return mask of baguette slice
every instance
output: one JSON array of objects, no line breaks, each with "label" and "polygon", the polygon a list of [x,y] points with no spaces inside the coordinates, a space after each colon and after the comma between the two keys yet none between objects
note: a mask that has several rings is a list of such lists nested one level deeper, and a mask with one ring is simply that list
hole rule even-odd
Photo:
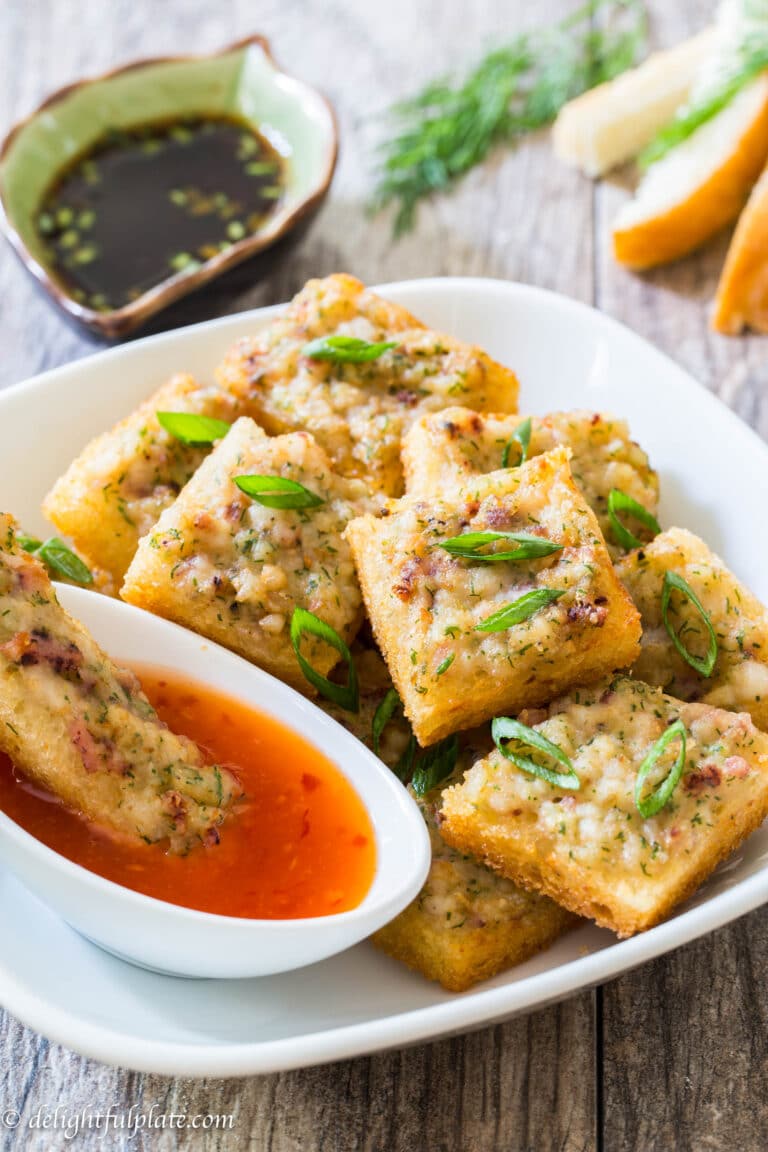
[{"label": "baguette slice", "polygon": [[711,27],[669,50],[654,53],[640,65],[568,102],[560,112],[553,126],[553,144],[555,153],[560,159],[581,169],[586,175],[595,178],[638,155],[687,99],[700,66],[712,48],[715,30]]},{"label": "baguette slice", "polygon": [[738,217],[768,155],[768,76],[763,74],[742,89],[722,111],[700,127],[692,136],[649,167],[633,199],[623,206],[616,219],[613,230],[614,255],[620,264],[639,269],[648,268],[680,258],[698,247]]},{"label": "baguette slice", "polygon": [[730,245],[718,286],[712,320],[712,327],[723,334],[736,335],[748,327],[759,332],[768,333],[768,168],[753,189],[749,200],[740,217]]}]

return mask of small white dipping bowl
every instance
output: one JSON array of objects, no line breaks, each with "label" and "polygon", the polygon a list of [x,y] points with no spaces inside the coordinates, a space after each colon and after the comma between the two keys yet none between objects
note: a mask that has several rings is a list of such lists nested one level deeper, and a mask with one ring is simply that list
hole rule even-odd
[{"label": "small white dipping bowl", "polygon": [[186,676],[236,698],[273,717],[309,741],[336,765],[360,796],[374,827],[376,846],[376,871],[367,895],[356,909],[328,916],[288,920],[244,919],[199,912],[146,896],[101,877],[57,854],[0,812],[0,862],[77,931],[106,950],[134,963],[167,974],[199,978],[244,978],[279,973],[318,962],[363,940],[398,914],[418,894],[431,864],[429,840],[423,819],[413,800],[392,773],[350,733],[294,690],[231,652],[185,629],[129,605],[72,586],[56,586],[62,605],[87,626],[98,642],[117,662],[150,664]]}]

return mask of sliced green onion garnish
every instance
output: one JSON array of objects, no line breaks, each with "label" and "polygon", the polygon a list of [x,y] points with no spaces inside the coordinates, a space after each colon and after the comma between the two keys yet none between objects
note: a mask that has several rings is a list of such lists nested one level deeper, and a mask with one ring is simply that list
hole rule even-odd
[{"label": "sliced green onion garnish", "polygon": [[655,537],[661,530],[660,525],[652,514],[634,499],[618,489],[612,489],[608,498],[608,515],[614,537],[617,543],[626,549],[638,548],[643,546],[643,542],[626,528],[619,518],[618,513],[627,513],[646,527]]},{"label": "sliced green onion garnish", "polygon": [[[688,664],[705,677],[711,676],[717,659],[718,651],[717,637],[709,615],[686,580],[674,571],[666,570],[662,591],[661,612],[664,626],[678,653]],[[705,657],[699,657],[689,651],[682,642],[681,635],[684,631],[698,631],[694,626],[682,624],[678,633],[668,618],[672,590],[676,590],[689,600],[700,616],[706,630],[708,638],[707,651]]]},{"label": "sliced green onion garnish", "polygon": [[[505,561],[516,562],[544,557],[560,550],[564,547],[545,538],[522,532],[488,532],[468,532],[442,542],[438,545],[451,555],[485,563],[493,563]],[[499,540],[509,540],[519,543],[520,547],[513,550],[483,553],[479,550]]]},{"label": "sliced green onion garnish", "polygon": [[[658,813],[669,801],[682,775],[686,756],[686,730],[681,720],[676,720],[663,734],[651,748],[640,766],[635,783],[634,794],[635,805],[643,818],[649,818]],[[642,797],[643,786],[647,777],[669,744],[678,737],[680,741],[680,749],[677,759],[666,777],[657,788],[646,797]]]},{"label": "sliced green onion garnish", "polygon": [[513,445],[518,445],[520,452],[520,458],[513,467],[517,467],[523,464],[527,461],[532,429],[532,420],[530,417],[522,421],[513,434],[505,446],[502,457],[502,468],[509,468],[509,458]]},{"label": "sliced green onion garnish", "polygon": [[17,543],[23,550],[34,554],[41,546],[42,548],[43,541],[21,533],[17,533],[15,538]]},{"label": "sliced green onion garnish", "polygon": [[324,504],[324,500],[298,482],[279,476],[255,475],[234,476],[234,483],[247,495],[266,507],[278,509],[298,509],[314,507]]},{"label": "sliced green onion garnish", "polygon": [[397,689],[390,688],[379,704],[374,715],[372,725],[372,744],[374,753],[380,756],[380,745],[382,734],[397,711],[403,707]]},{"label": "sliced green onion garnish", "polygon": [[542,588],[532,590],[493,614],[476,626],[474,630],[478,630],[486,632],[495,632],[502,631],[528,620],[538,611],[552,603],[564,595],[564,590]]},{"label": "sliced green onion garnish", "polygon": [[414,763],[418,749],[418,745],[415,737],[411,731],[407,745],[402,755],[392,769],[393,773],[404,783],[408,783],[412,776]]},{"label": "sliced green onion garnish", "polygon": [[397,345],[396,341],[372,343],[361,338],[339,335],[333,335],[316,339],[305,345],[301,351],[304,356],[317,361],[330,361],[340,363],[363,363],[375,360],[385,352]]},{"label": "sliced green onion garnish", "polygon": [[191,445],[210,444],[226,435],[230,426],[227,422],[191,413],[157,411],[156,416],[161,426],[170,434],[183,443]]},{"label": "sliced green onion garnish", "polygon": [[[350,650],[341,636],[328,624],[312,613],[300,607],[296,607],[293,612],[290,625],[290,639],[300,667],[305,677],[322,695],[347,711],[355,712],[359,711],[359,690],[356,670]],[[343,658],[347,665],[347,683],[342,685],[335,683],[316,671],[300,651],[301,640],[304,634],[312,635],[324,641],[336,650]]]},{"label": "sliced green onion garnish", "polygon": [[[580,789],[580,781],[571,761],[561,748],[535,730],[509,717],[498,717],[493,720],[491,729],[494,742],[500,753],[519,768],[548,782],[563,789],[576,790]],[[542,764],[518,751],[514,751],[503,741],[512,741],[528,749],[538,751],[558,763],[565,771],[560,771]]]},{"label": "sliced green onion garnish", "polygon": [[412,777],[411,785],[417,796],[423,797],[435,788],[452,773],[456,765],[458,756],[458,737],[454,734],[422,752]]},{"label": "sliced green onion garnish", "polygon": [[93,584],[93,578],[92,573],[81,559],[59,539],[52,537],[32,551],[42,560],[53,574],[60,574],[73,581],[82,584]]}]

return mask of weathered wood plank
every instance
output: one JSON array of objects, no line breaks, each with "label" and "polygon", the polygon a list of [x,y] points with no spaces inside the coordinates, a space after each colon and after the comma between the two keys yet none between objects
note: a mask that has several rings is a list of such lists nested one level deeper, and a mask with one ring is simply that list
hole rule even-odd
[{"label": "weathered wood plank", "polygon": [[[768,996],[761,975],[768,960],[768,916],[759,910],[740,922],[616,981],[602,989],[603,1146],[607,1152],[675,1148],[678,1152],[735,1149],[751,1152],[765,1147],[768,1136],[768,1103],[754,1087],[764,1079],[768,1062],[766,1027]],[[733,408],[764,436],[768,436],[768,361],[763,337],[728,339],[712,333],[708,326],[708,311],[727,246],[727,235],[716,239],[696,256],[641,276],[617,268],[610,255],[610,222],[625,193],[619,187],[603,184],[596,191],[597,304],[651,340]],[[701,14],[710,8],[702,4],[669,5],[656,0],[651,4],[654,33],[659,44],[673,44],[701,26]]]},{"label": "weathered wood plank", "polygon": [[[446,6],[437,0],[395,0],[378,7],[346,1],[235,0],[223,7],[200,0],[167,0],[162,5],[123,0],[6,0],[0,32],[0,114],[9,120],[29,111],[45,92],[83,73],[96,72],[133,56],[214,47],[256,30],[269,34],[278,59],[302,77],[325,88],[339,111],[343,148],[333,195],[303,243],[239,271],[222,290],[187,300],[162,322],[178,324],[286,299],[310,276],[346,269],[371,282],[427,275],[485,275],[524,280],[590,300],[593,294],[592,192],[577,175],[552,164],[545,139],[496,157],[452,195],[422,210],[418,232],[393,246],[387,220],[367,217],[370,152],[381,126],[375,117],[387,104],[438,70],[462,61],[483,43],[571,9],[570,0],[547,0],[535,6],[486,0]],[[0,1106],[19,1108],[26,1120],[41,1108],[64,1102],[71,1110],[141,1107],[192,1114],[234,1113],[234,1133],[156,1132],[130,1140],[118,1132],[111,1146],[143,1150],[241,1148],[290,1152],[443,1150],[589,1152],[595,1148],[593,995],[585,994],[561,1006],[463,1038],[324,1068],[242,1082],[194,1081],[137,1075],[101,1066],[43,1041],[7,1015],[0,1015]],[[66,326],[45,303],[6,248],[0,255],[0,386],[91,351],[96,345]],[[64,1141],[20,1129],[0,1146],[27,1152],[65,1146]],[[98,1133],[86,1131],[76,1142],[84,1150],[104,1146]]]}]

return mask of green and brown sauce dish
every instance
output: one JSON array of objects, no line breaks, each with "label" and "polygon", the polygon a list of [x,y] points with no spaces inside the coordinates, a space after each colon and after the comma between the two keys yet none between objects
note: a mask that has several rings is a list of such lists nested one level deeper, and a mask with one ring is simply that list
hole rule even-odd
[{"label": "green and brown sauce dish", "polygon": [[166,306],[286,235],[298,222],[316,211],[328,190],[335,165],[337,144],[334,114],[319,93],[279,72],[262,38],[254,37],[215,55],[141,62],[58,92],[9,134],[0,153],[0,200],[3,228],[27,267],[68,314],[108,340],[125,336]]}]

